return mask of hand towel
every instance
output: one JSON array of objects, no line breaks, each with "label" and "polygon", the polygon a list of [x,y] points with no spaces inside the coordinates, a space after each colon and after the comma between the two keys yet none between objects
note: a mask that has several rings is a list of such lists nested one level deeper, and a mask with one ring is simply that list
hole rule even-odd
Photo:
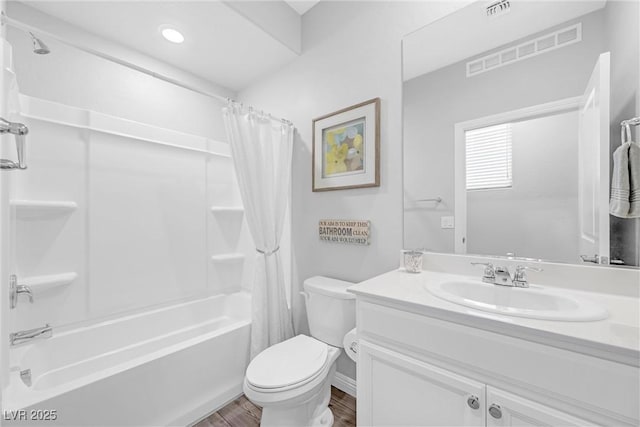
[{"label": "hand towel", "polygon": [[629,218],[640,217],[640,146],[633,142],[626,142],[616,149],[613,155],[613,169],[610,200],[610,213],[615,216],[622,218]]},{"label": "hand towel", "polygon": [[628,156],[630,189],[629,190],[629,200],[630,204],[628,218],[640,218],[640,144],[632,142],[630,144]]}]

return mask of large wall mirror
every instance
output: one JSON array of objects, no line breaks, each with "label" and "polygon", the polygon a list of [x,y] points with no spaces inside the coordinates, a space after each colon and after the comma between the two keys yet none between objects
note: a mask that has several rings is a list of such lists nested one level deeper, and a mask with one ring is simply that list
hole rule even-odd
[{"label": "large wall mirror", "polygon": [[[404,196],[404,246],[439,252],[518,257],[570,263],[593,263],[626,266],[640,266],[640,219],[609,214],[610,179],[613,169],[612,154],[621,144],[621,121],[640,116],[640,7],[638,1],[552,1],[504,0],[500,2],[476,2],[403,38]],[[638,141],[638,126],[631,127],[633,140]]]}]

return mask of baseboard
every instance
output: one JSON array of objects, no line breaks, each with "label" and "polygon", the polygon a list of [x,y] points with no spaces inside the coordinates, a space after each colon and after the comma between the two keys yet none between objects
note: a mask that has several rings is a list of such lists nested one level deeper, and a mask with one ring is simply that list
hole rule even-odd
[{"label": "baseboard", "polygon": [[356,397],[357,390],[356,385],[356,380],[353,379],[341,373],[336,372],[332,381],[332,385],[342,391],[354,397]]}]

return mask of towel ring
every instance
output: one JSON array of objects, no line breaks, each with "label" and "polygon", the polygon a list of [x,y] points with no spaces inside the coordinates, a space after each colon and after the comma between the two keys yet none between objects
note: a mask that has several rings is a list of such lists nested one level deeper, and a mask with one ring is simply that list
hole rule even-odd
[{"label": "towel ring", "polygon": [[621,126],[621,140],[623,144],[632,141],[631,125],[636,126],[640,125],[640,117],[636,117],[631,119],[622,121],[620,124]]}]

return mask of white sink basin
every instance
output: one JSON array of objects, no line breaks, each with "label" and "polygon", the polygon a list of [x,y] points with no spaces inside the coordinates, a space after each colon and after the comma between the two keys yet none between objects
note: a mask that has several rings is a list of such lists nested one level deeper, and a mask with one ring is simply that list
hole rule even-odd
[{"label": "white sink basin", "polygon": [[461,305],[485,311],[493,312],[511,316],[560,321],[592,321],[605,319],[609,316],[606,309],[592,302],[573,295],[568,291],[536,287],[524,288],[515,288],[483,283],[479,281],[469,281],[459,280],[424,285],[426,289],[439,298]]}]

